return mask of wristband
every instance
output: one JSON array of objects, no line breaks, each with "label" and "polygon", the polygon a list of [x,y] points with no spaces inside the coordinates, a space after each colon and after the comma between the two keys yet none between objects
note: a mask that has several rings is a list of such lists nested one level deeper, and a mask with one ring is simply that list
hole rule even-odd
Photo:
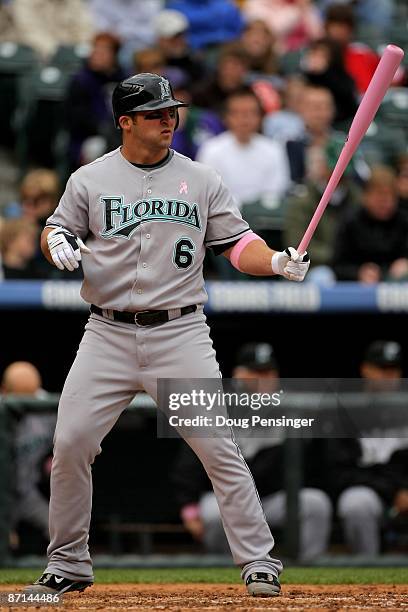
[{"label": "wristband", "polygon": [[241,272],[243,272],[239,266],[239,258],[242,252],[248,244],[254,240],[260,240],[265,243],[263,239],[255,233],[251,232],[251,233],[247,234],[238,241],[233,248],[230,255],[230,261],[233,266]]}]

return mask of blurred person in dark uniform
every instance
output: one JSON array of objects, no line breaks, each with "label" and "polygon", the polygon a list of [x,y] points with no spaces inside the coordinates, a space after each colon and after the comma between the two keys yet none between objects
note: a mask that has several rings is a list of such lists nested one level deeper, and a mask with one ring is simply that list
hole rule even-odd
[{"label": "blurred person in dark uniform", "polygon": [[[47,542],[49,538],[48,521],[48,500],[40,490],[40,485],[46,465],[44,465],[46,458],[51,452],[56,421],[56,410],[54,414],[23,413],[19,418],[15,426],[14,459],[14,481],[16,501],[13,505],[13,524],[16,531],[19,521],[24,521],[39,530]],[[33,364],[23,361],[17,361],[10,364],[4,371],[1,382],[0,391],[3,396],[14,395],[22,395],[40,399],[46,397],[47,393],[43,390],[41,376],[38,370]]]},{"label": "blurred person in dark uniform", "polygon": [[[326,462],[329,487],[333,501],[337,500],[337,513],[342,523],[345,539],[351,551],[356,554],[377,555],[381,549],[381,530],[388,517],[404,516],[408,519],[408,418],[407,426],[403,428],[382,429],[377,422],[372,423],[371,429],[367,426],[366,437],[334,439],[327,440],[328,446]],[[364,381],[364,388],[377,393],[397,387],[402,377],[402,349],[398,342],[387,340],[379,340],[371,343],[367,348],[360,367],[361,377]]]},{"label": "blurred person in dark uniform", "polygon": [[[189,447],[184,443],[173,469],[172,478],[183,524],[196,540],[202,542],[208,553],[228,554],[229,550],[223,529],[216,499],[210,488],[210,483],[204,470]],[[286,517],[286,496],[284,490],[284,465],[283,432],[278,432],[273,437],[255,438],[253,432],[247,430],[247,436],[237,437],[237,441],[252,473],[259,493],[268,523],[275,528],[284,526]],[[305,449],[306,476],[299,496],[300,514],[300,558],[305,561],[326,553],[330,533],[332,508],[329,497],[317,486],[315,462],[311,449]],[[233,378],[239,381],[239,388],[265,392],[279,389],[279,374],[277,361],[272,347],[269,343],[255,342],[243,345],[237,354],[236,365],[233,371]]]}]

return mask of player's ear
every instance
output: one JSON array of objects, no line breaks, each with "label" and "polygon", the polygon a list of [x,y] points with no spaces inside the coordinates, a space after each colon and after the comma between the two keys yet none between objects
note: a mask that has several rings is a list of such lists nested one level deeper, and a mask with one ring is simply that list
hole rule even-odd
[{"label": "player's ear", "polygon": [[131,129],[131,126],[133,122],[132,118],[128,115],[124,115],[119,117],[119,124],[122,129],[123,130],[127,131]]}]

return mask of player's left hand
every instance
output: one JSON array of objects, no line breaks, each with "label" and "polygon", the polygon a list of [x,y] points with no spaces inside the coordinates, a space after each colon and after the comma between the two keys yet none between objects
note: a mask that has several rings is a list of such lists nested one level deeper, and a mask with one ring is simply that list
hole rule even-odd
[{"label": "player's left hand", "polygon": [[301,282],[305,277],[310,265],[310,260],[306,251],[304,254],[299,254],[296,249],[292,247],[289,247],[283,251],[275,252],[272,258],[272,269],[275,274],[278,274],[289,280]]}]

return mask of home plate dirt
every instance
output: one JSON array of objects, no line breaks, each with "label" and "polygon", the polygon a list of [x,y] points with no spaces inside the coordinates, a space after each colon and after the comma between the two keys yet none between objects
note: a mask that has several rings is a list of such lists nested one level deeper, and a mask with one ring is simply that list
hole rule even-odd
[{"label": "home plate dirt", "polygon": [[[402,585],[284,585],[281,596],[274,598],[253,598],[247,595],[243,585],[203,584],[148,584],[144,585],[135,584],[95,585],[81,594],[65,594],[62,605],[57,607],[64,610],[96,610],[100,612],[121,609],[132,611],[147,612],[154,610],[179,612],[198,611],[247,612],[267,610],[366,610],[370,609],[381,610],[408,610],[408,586]],[[2,606],[0,610],[15,611],[51,611],[55,606]],[[1,585],[0,592],[3,596],[5,592],[21,592],[22,586]]]}]

